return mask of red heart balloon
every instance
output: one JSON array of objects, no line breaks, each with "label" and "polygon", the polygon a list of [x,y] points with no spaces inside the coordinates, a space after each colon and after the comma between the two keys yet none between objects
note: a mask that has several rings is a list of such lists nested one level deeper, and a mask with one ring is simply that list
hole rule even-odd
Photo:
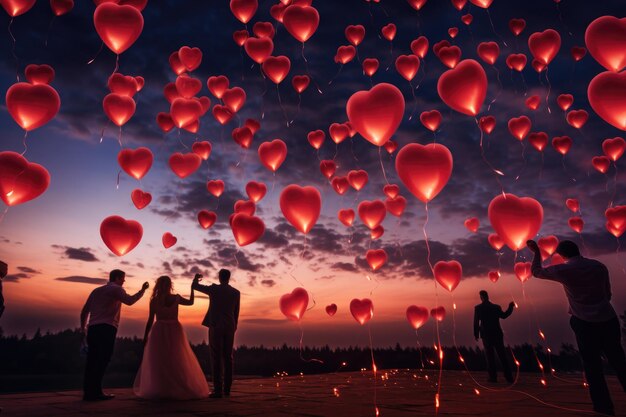
[{"label": "red heart balloon", "polygon": [[379,249],[373,250],[371,249],[366,252],[366,260],[370,266],[373,271],[375,271],[379,269],[386,263],[388,258],[386,253],[384,249]]},{"label": "red heart balloon", "polygon": [[525,104],[529,110],[537,110],[539,107],[541,102],[541,98],[537,95],[532,95],[534,96],[531,96],[525,100]]},{"label": "red heart balloon", "polygon": [[191,77],[186,74],[182,74],[177,77],[175,83],[179,96],[189,99],[193,97],[198,93],[199,93],[202,87],[202,82],[198,79]]},{"label": "red heart balloon", "polygon": [[162,243],[165,249],[167,249],[173,246],[177,243],[177,238],[170,233],[171,232],[167,232],[163,234],[162,239]]},{"label": "red heart balloon", "polygon": [[359,216],[363,222],[368,228],[373,229],[380,225],[384,219],[386,215],[387,210],[385,204],[380,200],[370,201],[366,200],[361,202],[358,206],[358,212]]},{"label": "red heart balloon", "polygon": [[316,131],[312,131],[307,134],[307,139],[310,144],[314,149],[319,150],[321,147],[325,139],[325,133],[321,130],[314,130]]},{"label": "red heart balloon", "polygon": [[479,230],[480,223],[479,219],[475,217],[467,218],[464,222],[464,226],[471,232],[475,233]]},{"label": "red heart balloon", "polygon": [[256,134],[261,127],[260,122],[254,119],[246,119],[245,123],[244,121],[244,126],[248,128],[252,133],[253,135]]},{"label": "red heart balloon", "polygon": [[420,120],[423,125],[428,129],[434,132],[438,129],[442,120],[442,116],[440,112],[436,110],[429,111],[425,111],[420,114]]},{"label": "red heart balloon", "polygon": [[279,299],[279,306],[281,311],[289,320],[298,321],[302,318],[307,309],[309,298],[307,291],[303,288],[297,287],[291,293],[285,294]]},{"label": "red heart balloon", "polygon": [[340,143],[348,137],[350,133],[350,128],[346,124],[340,123],[332,123],[329,127],[329,134],[331,138],[336,144]]},{"label": "red heart balloon", "polygon": [[103,241],[108,248],[117,256],[122,256],[128,253],[140,243],[143,235],[143,228],[139,222],[132,220],[127,220],[119,216],[114,215],[106,218],[102,221],[100,228],[100,234]]},{"label": "red heart balloon", "polygon": [[260,38],[265,37],[271,38],[273,39],[275,35],[275,29],[271,22],[256,22],[253,27],[253,31],[254,35]]},{"label": "red heart balloon", "polygon": [[412,327],[416,330],[423,326],[428,320],[429,312],[427,308],[419,306],[412,305],[407,308],[406,312],[406,316],[409,323]]},{"label": "red heart balloon", "polygon": [[582,128],[588,119],[588,113],[584,110],[573,110],[566,114],[566,119],[569,125],[578,129]]},{"label": "red heart balloon", "polygon": [[575,213],[578,212],[580,207],[577,199],[567,199],[565,203],[568,209]]},{"label": "red heart balloon", "polygon": [[505,243],[500,236],[496,233],[493,233],[488,235],[488,241],[491,246],[497,251],[498,251],[503,247]]},{"label": "red heart balloon", "polygon": [[258,7],[258,0],[230,0],[230,7],[231,11],[236,18],[241,22],[245,24],[249,22],[256,12]]},{"label": "red heart balloon", "polygon": [[379,238],[384,234],[384,230],[383,226],[380,225],[370,231],[370,234],[371,240],[375,240]]},{"label": "red heart balloon", "polygon": [[352,61],[356,55],[356,50],[354,46],[350,45],[339,46],[334,59],[336,63],[346,64]]},{"label": "red heart balloon", "polygon": [[367,184],[369,176],[366,171],[362,170],[350,170],[347,176],[349,184],[356,190],[359,191]]},{"label": "red heart balloon", "polygon": [[175,125],[179,128],[186,126],[193,123],[201,116],[203,111],[202,106],[197,100],[184,98],[175,98],[170,107],[170,115]]},{"label": "red heart balloon", "polygon": [[460,11],[463,9],[467,2],[467,0],[451,0],[451,2],[456,9]]},{"label": "red heart balloon", "polygon": [[501,275],[499,271],[495,270],[497,271],[490,271],[488,274],[488,278],[494,283],[496,283],[499,279]]},{"label": "red heart balloon", "polygon": [[244,48],[249,57],[258,64],[262,64],[267,58],[271,56],[274,46],[272,39],[266,37],[264,38],[255,38],[251,37],[246,39],[244,44]]},{"label": "red heart balloon", "polygon": [[304,43],[315,33],[319,24],[319,14],[315,8],[308,6],[302,6],[293,4],[287,7],[282,15],[282,22],[289,33],[297,40]]},{"label": "red heart balloon", "polygon": [[587,91],[589,102],[594,111],[606,122],[621,130],[626,130],[626,100],[623,98],[626,97],[626,72],[614,73],[609,71],[601,73],[592,79],[588,87]]},{"label": "red heart balloon", "polygon": [[439,322],[441,322],[444,320],[446,313],[446,309],[442,306],[441,306],[431,309],[430,313],[433,318]]},{"label": "red heart balloon", "polygon": [[552,29],[548,29],[542,32],[532,33],[528,40],[529,49],[535,59],[547,66],[557,54],[561,45],[561,38],[558,32]]},{"label": "red heart balloon", "polygon": [[262,237],[265,231],[265,226],[262,220],[258,217],[242,213],[235,213],[231,220],[231,228],[237,244],[241,247],[248,245],[255,242]]},{"label": "red heart balloon", "polygon": [[365,298],[360,300],[356,299],[351,300],[350,305],[350,312],[357,322],[363,325],[369,321],[373,316],[373,302],[369,299]]},{"label": "red heart balloon", "polygon": [[543,220],[543,209],[540,203],[535,199],[528,197],[524,197],[520,198],[512,194],[508,193],[504,195],[500,194],[491,201],[488,208],[488,214],[492,227],[510,249],[517,251],[524,248],[527,240],[531,239],[536,235],[540,228]]},{"label": "red heart balloon", "polygon": [[135,7],[128,5],[120,5],[113,3],[102,3],[96,8],[93,18],[96,31],[108,48],[117,54],[121,54],[131,46],[138,38],[143,30],[144,22],[141,12]]},{"label": "red heart balloon", "polygon": [[515,36],[519,36],[524,29],[526,25],[526,21],[523,19],[518,19],[514,18],[509,20],[509,27],[511,31]]},{"label": "red heart balloon", "polygon": [[197,217],[199,223],[203,229],[208,229],[216,222],[217,218],[217,214],[214,212],[206,210],[202,210],[198,213]]},{"label": "red heart balloon", "polygon": [[456,27],[452,27],[448,29],[448,33],[451,38],[454,39],[458,34],[458,28]]},{"label": "red heart balloon", "polygon": [[605,211],[605,216],[607,220],[607,229],[616,237],[620,237],[626,230],[626,206],[622,205],[609,208]]},{"label": "red heart balloon", "polygon": [[327,305],[325,308],[326,313],[331,317],[335,315],[337,311],[337,305],[333,303],[334,304]]},{"label": "red heart balloon", "polygon": [[130,176],[138,180],[144,177],[151,167],[153,162],[153,155],[149,148],[141,147],[134,150],[128,149],[121,150],[118,154],[118,162],[121,168]]},{"label": "red heart balloon", "polygon": [[220,197],[224,190],[224,182],[221,180],[211,180],[207,182],[207,189],[210,193],[216,197]]},{"label": "red heart balloon", "polygon": [[533,68],[538,73],[540,73],[546,70],[547,66],[547,65],[536,59],[533,59],[531,63],[531,64]]},{"label": "red heart balloon", "polygon": [[275,173],[282,164],[286,158],[287,154],[287,147],[284,141],[275,138],[272,142],[265,142],[260,145],[258,149],[258,154],[262,164],[268,169]]},{"label": "red heart balloon", "polygon": [[176,52],[171,53],[168,59],[168,61],[172,70],[176,75],[180,75],[186,72],[187,70],[185,66],[180,59],[179,54],[178,56],[178,51],[174,51]]},{"label": "red heart balloon", "polygon": [[554,137],[552,140],[552,144],[555,149],[556,150],[563,155],[566,155],[571,147],[573,142],[571,138],[568,136],[563,136],[559,137]]},{"label": "red heart balloon", "polygon": [[566,111],[570,108],[574,101],[574,99],[573,95],[569,94],[562,94],[557,97],[557,103],[562,110]]},{"label": "red heart balloon", "polygon": [[50,5],[53,12],[57,17],[65,14],[72,10],[74,6],[74,0],[50,0]]},{"label": "red heart balloon", "polygon": [[618,18],[611,16],[603,16],[594,20],[587,28],[585,34],[585,42],[588,50],[595,60],[608,70],[618,72],[622,70],[626,65],[626,18]]},{"label": "red heart balloon", "polygon": [[232,134],[233,140],[240,146],[245,149],[249,148],[251,144],[253,139],[253,135],[251,131],[248,127],[244,126],[245,127],[241,127],[233,129]]},{"label": "red heart balloon", "polygon": [[470,59],[462,60],[455,68],[443,73],[440,77],[437,84],[437,90],[440,97],[448,106],[457,111],[466,115],[475,116],[478,114],[486,96],[487,86],[487,78],[484,70],[480,64],[474,60]]},{"label": "red heart balloon", "polygon": [[248,200],[237,200],[234,205],[234,213],[241,213],[246,214],[250,216],[252,216],[255,214],[256,208],[254,201]]},{"label": "red heart balloon", "polygon": [[209,90],[216,98],[221,99],[224,93],[229,87],[229,79],[223,75],[218,76],[212,76],[208,78],[207,82],[207,86]]},{"label": "red heart balloon", "polygon": [[249,39],[249,35],[248,31],[244,29],[244,30],[233,31],[233,39],[238,46],[242,47],[244,46],[247,39]]},{"label": "red heart balloon", "polygon": [[413,53],[419,57],[423,59],[427,53],[429,45],[428,39],[425,36],[421,36],[411,42],[410,47]]},{"label": "red heart balloon", "polygon": [[308,75],[296,75],[292,77],[292,85],[295,91],[299,93],[300,94],[304,92],[308,87],[310,83],[310,79]]},{"label": "red heart balloon", "polygon": [[583,47],[579,47],[575,46],[571,48],[571,55],[575,62],[577,62],[583,59],[587,52],[587,49]]},{"label": "red heart balloon", "polygon": [[363,71],[367,76],[372,77],[377,71],[379,67],[379,63],[378,59],[374,58],[367,58],[363,60],[362,65]]},{"label": "red heart balloon", "polygon": [[226,124],[231,120],[233,116],[233,112],[232,112],[225,106],[219,105],[215,105],[213,108],[212,112],[214,117],[221,125],[225,125]]},{"label": "red heart balloon", "polygon": [[385,149],[389,154],[393,154],[397,148],[398,146],[397,142],[393,141],[394,140],[389,140],[383,145]]},{"label": "red heart balloon", "polygon": [[114,93],[109,93],[103,100],[103,109],[108,118],[117,126],[123,126],[134,115],[136,107],[135,101],[130,97]]},{"label": "red heart balloon", "polygon": [[592,164],[597,171],[603,174],[606,174],[610,166],[611,162],[609,158],[605,156],[597,156],[592,158]]},{"label": "red heart balloon", "polygon": [[418,11],[422,8],[427,1],[428,0],[407,0],[407,1],[411,7]]},{"label": "red heart balloon", "polygon": [[269,56],[262,64],[262,69],[269,79],[273,81],[276,84],[280,84],[286,77],[290,71],[291,65],[289,58],[285,56],[276,56],[278,57]]},{"label": "red heart balloon", "polygon": [[200,66],[202,59],[203,54],[199,47],[194,47],[182,46],[178,51],[178,56],[181,62],[185,67],[187,71],[192,71],[196,69]]},{"label": "red heart balloon", "polygon": [[520,282],[524,283],[526,281],[532,276],[531,270],[531,266],[532,266],[530,262],[517,262],[514,266],[514,271],[516,276]]},{"label": "red heart balloon", "polygon": [[[320,163],[320,170],[323,175],[327,178],[330,179],[334,174],[336,170],[336,165],[334,161],[332,160],[322,160]],[[346,178],[346,183],[347,181],[347,176]]]},{"label": "red heart balloon", "polygon": [[25,69],[25,76],[28,82],[34,85],[43,84],[50,84],[53,80],[55,76],[55,71],[51,66],[44,64],[43,65],[29,64]]},{"label": "red heart balloon", "polygon": [[399,217],[403,214],[407,204],[407,200],[402,196],[398,196],[394,198],[387,198],[385,201],[385,206],[388,212],[394,216]]},{"label": "red heart balloon", "polygon": [[473,16],[469,13],[462,16],[461,17],[462,22],[467,25],[469,26],[472,22],[473,20]]},{"label": "red heart balloon", "polygon": [[202,160],[199,156],[194,153],[182,153],[176,152],[171,155],[168,161],[169,165],[171,169],[178,177],[182,178],[186,178],[192,174],[201,166]]},{"label": "red heart balloon", "polygon": [[383,191],[388,198],[393,199],[397,197],[399,193],[400,189],[398,185],[394,184],[388,184],[383,187]]},{"label": "red heart balloon", "polygon": [[264,183],[253,181],[249,181],[246,185],[245,189],[248,196],[254,203],[258,203],[265,195],[267,192],[267,188]]},{"label": "red heart balloon", "polygon": [[365,29],[363,25],[348,25],[345,29],[344,33],[347,39],[352,45],[357,46],[363,41],[365,34]]},{"label": "red heart balloon", "polygon": [[442,46],[438,51],[437,55],[441,62],[449,68],[455,68],[457,65],[461,57],[461,49],[457,46]]},{"label": "red heart balloon", "polygon": [[548,136],[546,132],[533,132],[529,134],[529,142],[537,151],[542,152],[548,142]]},{"label": "red heart balloon", "polygon": [[414,143],[410,143],[402,148],[397,155],[395,165],[397,173],[403,183],[412,194],[422,202],[427,203],[437,196],[447,183],[452,173],[453,163],[452,155],[448,149],[444,146],[436,143],[424,145]]},{"label": "red heart balloon", "polygon": [[144,208],[149,205],[152,200],[152,196],[150,193],[142,191],[141,189],[134,189],[131,193],[131,199],[136,208],[140,210]]},{"label": "red heart balloon", "polygon": [[225,105],[234,113],[240,110],[243,106],[245,102],[246,98],[246,93],[242,88],[238,87],[233,87],[225,90],[222,96],[222,99]]},{"label": "red heart balloon", "polygon": [[396,69],[400,75],[408,81],[410,81],[414,78],[418,71],[420,66],[420,62],[419,58],[415,55],[400,55],[396,58],[395,65]]},{"label": "red heart balloon", "polygon": [[479,7],[486,9],[490,6],[493,1],[494,0],[470,0],[471,3]]},{"label": "red heart balloon", "polygon": [[381,32],[384,38],[391,42],[395,38],[397,31],[396,25],[392,23],[389,23],[381,28]]},{"label": "red heart balloon", "polygon": [[480,42],[477,48],[477,53],[482,60],[490,65],[494,65],[500,53],[499,45],[495,42],[491,41],[491,42]]},{"label": "red heart balloon", "polygon": [[31,131],[46,124],[55,117],[59,110],[60,106],[60,98],[55,89],[48,85],[39,84],[35,85],[22,82],[18,82],[10,87],[7,91],[6,96],[6,103],[8,111],[17,124],[23,129],[27,131]]},{"label": "red heart balloon", "polygon": [[210,142],[206,141],[202,141],[198,142],[194,142],[192,145],[192,152],[199,156],[201,159],[206,160],[209,158],[212,150],[212,146]]},{"label": "red heart balloon", "polygon": [[164,95],[167,100],[171,105],[176,98],[181,98],[176,87],[175,83],[170,83],[166,84],[163,90]]},{"label": "red heart balloon", "polygon": [[11,206],[18,205],[36,198],[46,191],[50,182],[50,176],[47,170],[42,166],[35,163],[31,163],[21,155],[17,153],[9,151],[0,152],[0,197],[7,206]]},{"label": "red heart balloon", "polygon": [[511,134],[516,138],[521,141],[528,135],[532,126],[531,120],[526,116],[521,116],[516,118],[511,118],[508,122],[508,128]]},{"label": "red heart balloon", "polygon": [[1,0],[0,4],[11,17],[15,17],[24,14],[34,6],[36,0]]},{"label": "red heart balloon", "polygon": [[548,258],[554,254],[560,240],[554,235],[550,235],[539,239],[537,242],[541,252],[542,260],[544,260]]},{"label": "red heart balloon", "polygon": [[484,116],[479,119],[479,126],[482,131],[487,134],[491,134],[494,129],[496,124],[496,120],[494,116],[488,115],[490,116]]},{"label": "red heart balloon", "polygon": [[527,63],[527,59],[526,55],[522,54],[510,54],[506,59],[506,63],[509,68],[518,72],[522,72],[525,67]]},{"label": "red heart balloon", "polygon": [[433,270],[434,276],[438,283],[446,289],[451,292],[458,286],[462,277],[462,265],[456,259],[451,261],[440,261],[435,264]]},{"label": "red heart balloon", "polygon": [[368,91],[360,91],[353,94],[350,98],[347,103],[346,109],[349,120],[353,128],[367,140],[377,146],[381,146],[385,144],[396,131],[400,124],[404,115],[405,103],[403,95],[394,85],[386,83],[380,83]]},{"label": "red heart balloon", "polygon": [[292,184],[283,189],[280,195],[280,207],[284,216],[296,229],[305,234],[309,232],[316,223],[321,211],[321,194],[315,187],[309,186],[302,187]]},{"label": "red heart balloon", "polygon": [[133,97],[137,93],[138,89],[138,85],[135,77],[125,75],[116,72],[110,76],[107,82],[107,86],[111,92],[124,96]]},{"label": "red heart balloon", "polygon": [[354,210],[350,209],[340,209],[338,212],[338,218],[345,226],[350,227],[351,227],[355,218],[355,214]]},{"label": "red heart balloon", "polygon": [[605,139],[602,144],[602,148],[605,155],[610,158],[614,162],[620,159],[626,149],[626,142],[623,138],[619,137]]},{"label": "red heart balloon", "polygon": [[347,177],[336,177],[332,179],[331,184],[333,188],[339,195],[343,195],[349,188],[350,186]]}]

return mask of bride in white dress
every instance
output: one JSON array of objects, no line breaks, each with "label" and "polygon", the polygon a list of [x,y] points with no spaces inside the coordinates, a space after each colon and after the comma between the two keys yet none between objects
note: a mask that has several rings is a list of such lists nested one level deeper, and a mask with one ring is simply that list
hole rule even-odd
[{"label": "bride in white dress", "polygon": [[134,383],[134,391],[137,396],[148,399],[167,399],[184,400],[205,398],[210,394],[206,378],[190,345],[181,324],[178,320],[178,305],[191,306],[194,302],[194,292],[192,288],[189,300],[177,294],[172,294],[172,282],[168,276],[162,276],[157,279],[150,302],[150,311],[144,338],[144,349],[142,362]]}]

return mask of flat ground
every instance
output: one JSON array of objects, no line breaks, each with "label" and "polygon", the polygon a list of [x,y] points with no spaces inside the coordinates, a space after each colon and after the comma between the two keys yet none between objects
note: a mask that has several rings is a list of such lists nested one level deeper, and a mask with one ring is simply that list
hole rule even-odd
[{"label": "flat ground", "polygon": [[[96,403],[81,402],[81,393],[76,391],[0,395],[1,416],[46,417],[104,416],[129,417],[149,415],[156,416],[322,416],[342,417],[375,416],[376,406],[381,416],[435,416],[436,371],[379,371],[376,380],[376,390],[371,372],[277,377],[272,378],[235,380],[231,398],[176,402],[152,402],[139,399],[134,396],[131,389],[112,389],[107,391],[116,394],[115,400]],[[490,416],[525,417],[590,415],[591,405],[580,375],[557,377],[547,376],[545,388],[536,374],[521,374],[515,386],[509,387],[504,384],[484,384],[484,374],[472,374],[482,386],[478,386],[467,373],[446,371],[442,379],[439,414],[445,416]],[[626,396],[614,377],[609,377],[609,383],[618,415],[626,416]]]}]

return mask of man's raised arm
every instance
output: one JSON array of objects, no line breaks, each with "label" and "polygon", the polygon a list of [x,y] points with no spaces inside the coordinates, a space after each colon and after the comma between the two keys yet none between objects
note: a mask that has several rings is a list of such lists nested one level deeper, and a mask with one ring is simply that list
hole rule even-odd
[{"label": "man's raised arm", "polygon": [[141,299],[145,292],[149,287],[148,282],[144,282],[141,289],[137,293],[133,295],[129,295],[121,286],[116,293],[117,297],[122,303],[130,306],[136,303],[140,299]]}]

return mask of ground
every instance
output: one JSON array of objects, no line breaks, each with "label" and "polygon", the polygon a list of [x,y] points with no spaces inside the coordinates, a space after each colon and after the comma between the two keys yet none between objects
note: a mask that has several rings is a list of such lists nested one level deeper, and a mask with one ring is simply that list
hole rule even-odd
[{"label": "ground", "polygon": [[[277,376],[273,378],[236,380],[230,398],[177,402],[156,402],[141,400],[134,396],[131,389],[112,389],[107,391],[116,394],[115,400],[96,403],[81,402],[81,392],[73,391],[12,394],[0,396],[1,416],[45,417],[105,416],[130,417],[147,415],[154,416],[325,416],[340,417],[375,416],[376,406],[381,417],[435,416],[436,373],[406,370],[378,372],[375,388],[371,372],[294,376]],[[557,417],[590,415],[591,405],[580,375],[548,376],[544,387],[538,374],[521,374],[513,387],[504,384],[484,384],[485,374],[444,371],[441,386],[439,416],[530,416],[535,417],[546,416]],[[608,377],[609,384],[618,415],[626,415],[626,396],[614,377]],[[477,385],[472,376],[481,386]]]}]

